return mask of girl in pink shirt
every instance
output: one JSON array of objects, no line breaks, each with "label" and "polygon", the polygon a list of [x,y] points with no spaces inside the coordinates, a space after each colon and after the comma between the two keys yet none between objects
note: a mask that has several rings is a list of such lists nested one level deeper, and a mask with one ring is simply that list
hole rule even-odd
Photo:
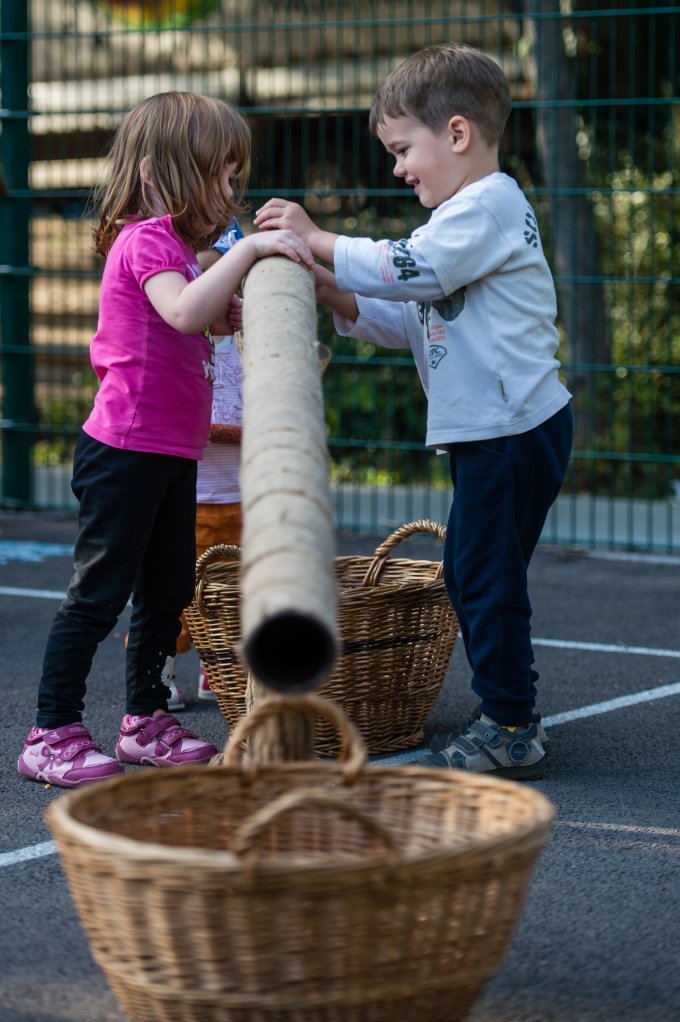
[{"label": "girl in pink shirt", "polygon": [[[250,131],[239,113],[226,102],[189,93],[169,92],[146,99],[127,116],[113,140],[109,181],[100,193],[96,246],[106,262],[102,280],[98,328],[92,342],[91,360],[101,384],[75,449],[72,488],[80,504],[74,559],[75,571],[48,638],[39,688],[37,718],[17,762],[20,774],[66,788],[121,773],[123,762],[164,766],[208,761],[217,751],[167,714],[168,688],[160,677],[167,658],[174,655],[180,615],[194,595],[196,468],[209,435],[215,354],[211,334],[233,333],[230,312],[237,287],[255,259],[279,253],[312,267],[313,259],[307,245],[289,231],[252,234],[202,274],[195,253],[209,248],[242,207],[250,160]],[[126,656],[126,706],[113,758],[102,753],[82,723],[86,682],[98,644],[111,632],[131,595],[132,607]]]}]

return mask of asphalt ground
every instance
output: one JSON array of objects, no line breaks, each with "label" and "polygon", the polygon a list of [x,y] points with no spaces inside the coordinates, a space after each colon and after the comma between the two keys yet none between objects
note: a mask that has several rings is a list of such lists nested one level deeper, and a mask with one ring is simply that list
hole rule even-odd
[{"label": "asphalt ground", "polygon": [[[558,815],[547,847],[538,862],[519,926],[500,970],[486,987],[468,1022],[669,1022],[680,1018],[680,848],[678,738],[680,731],[680,559],[600,554],[579,549],[540,547],[530,571],[541,710],[552,745],[546,779],[534,783],[554,804]],[[18,776],[15,762],[33,717],[45,637],[70,574],[74,519],[9,513],[0,516],[0,646],[2,827],[0,834],[0,1022],[125,1022],[126,1018],[91,956],[43,818],[44,808],[62,793]],[[123,619],[97,653],[89,684],[86,723],[107,752],[112,750],[123,706]],[[441,696],[429,720],[428,731],[459,725],[474,707],[462,645],[455,649]],[[181,720],[220,747],[226,740],[226,727],[216,705],[193,702]],[[370,553],[383,537],[340,535],[339,553]],[[194,694],[197,662],[192,652],[178,660],[178,681],[190,698]],[[430,559],[440,556],[437,540],[413,538],[398,555]]]}]

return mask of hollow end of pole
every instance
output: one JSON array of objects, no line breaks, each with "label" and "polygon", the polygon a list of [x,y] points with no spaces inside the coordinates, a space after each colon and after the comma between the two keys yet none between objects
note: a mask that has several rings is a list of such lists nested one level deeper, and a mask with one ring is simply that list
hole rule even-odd
[{"label": "hollow end of pole", "polygon": [[271,616],[255,628],[244,644],[244,656],[251,672],[261,682],[273,690],[283,694],[292,694],[306,692],[318,686],[328,677],[336,658],[336,639],[323,623],[309,615],[296,611],[286,611]]}]

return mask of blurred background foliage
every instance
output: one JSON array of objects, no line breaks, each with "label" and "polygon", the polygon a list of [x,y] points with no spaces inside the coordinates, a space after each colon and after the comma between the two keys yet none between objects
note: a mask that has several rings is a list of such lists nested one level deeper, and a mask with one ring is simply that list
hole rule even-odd
[{"label": "blurred background foliage", "polygon": [[[96,387],[86,351],[96,320],[99,263],[92,253],[86,202],[114,130],[126,110],[150,93],[174,87],[220,95],[239,105],[253,129],[254,159],[249,199],[254,208],[273,193],[297,199],[327,228],[349,234],[402,238],[428,215],[392,175],[392,161],[367,131],[367,112],[374,91],[387,73],[412,51],[430,42],[454,39],[479,46],[501,63],[511,83],[514,107],[502,145],[502,167],[519,181],[534,206],[558,291],[563,376],[574,396],[576,440],[566,493],[644,501],[668,501],[680,486],[680,301],[678,294],[678,102],[680,5],[624,0],[178,0],[30,0],[26,6],[0,0],[0,155],[9,191],[0,201],[0,370],[2,374],[3,507],[68,505],[68,475],[39,495],[36,468],[68,466],[74,440]],[[334,355],[324,379],[333,479],[339,485],[449,488],[445,460],[423,450],[425,400],[408,352],[385,351],[336,337],[329,314],[320,309],[318,329]]]}]

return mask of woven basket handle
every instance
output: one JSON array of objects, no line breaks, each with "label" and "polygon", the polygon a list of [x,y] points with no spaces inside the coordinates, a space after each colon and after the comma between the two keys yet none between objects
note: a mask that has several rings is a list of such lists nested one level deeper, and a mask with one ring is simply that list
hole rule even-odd
[{"label": "woven basket handle", "polygon": [[[284,713],[302,713],[308,716],[322,716],[338,729],[341,741],[341,749],[338,757],[343,766],[343,773],[346,783],[352,783],[366,766],[367,758],[365,744],[357,729],[341,708],[331,701],[314,694],[296,696],[271,696],[261,700],[238,722],[225,747],[223,759],[223,766],[233,766],[239,764],[242,752],[242,744],[246,738],[252,735],[264,721]],[[249,773],[257,773],[257,765],[248,764],[246,768]]]},{"label": "woven basket handle", "polygon": [[279,796],[244,820],[235,832],[230,849],[235,855],[250,860],[251,867],[256,864],[257,843],[273,824],[283,816],[311,807],[326,812],[332,812],[356,821],[368,833],[378,838],[383,845],[388,863],[395,863],[399,857],[399,850],[395,839],[383,825],[368,815],[352,803],[336,795],[314,789],[299,789]]},{"label": "woven basket handle", "polygon": [[203,602],[203,594],[206,581],[206,571],[210,565],[228,558],[240,560],[241,551],[239,546],[223,544],[217,544],[207,549],[196,561],[195,574],[196,587],[195,592],[195,598],[199,611],[202,615],[207,616],[207,612]]},{"label": "woven basket handle", "polygon": [[217,544],[207,549],[196,561],[195,576],[197,584],[202,579],[208,566],[214,562],[222,560],[226,557],[240,560],[241,548],[235,545]]},{"label": "woven basket handle", "polygon": [[[385,541],[376,548],[370,565],[362,582],[363,586],[376,586],[385,563],[390,552],[411,535],[419,533],[431,533],[443,542],[446,537],[446,526],[431,520],[417,520],[398,527]],[[440,564],[435,575],[435,579],[441,579],[443,574],[443,564]]]}]

